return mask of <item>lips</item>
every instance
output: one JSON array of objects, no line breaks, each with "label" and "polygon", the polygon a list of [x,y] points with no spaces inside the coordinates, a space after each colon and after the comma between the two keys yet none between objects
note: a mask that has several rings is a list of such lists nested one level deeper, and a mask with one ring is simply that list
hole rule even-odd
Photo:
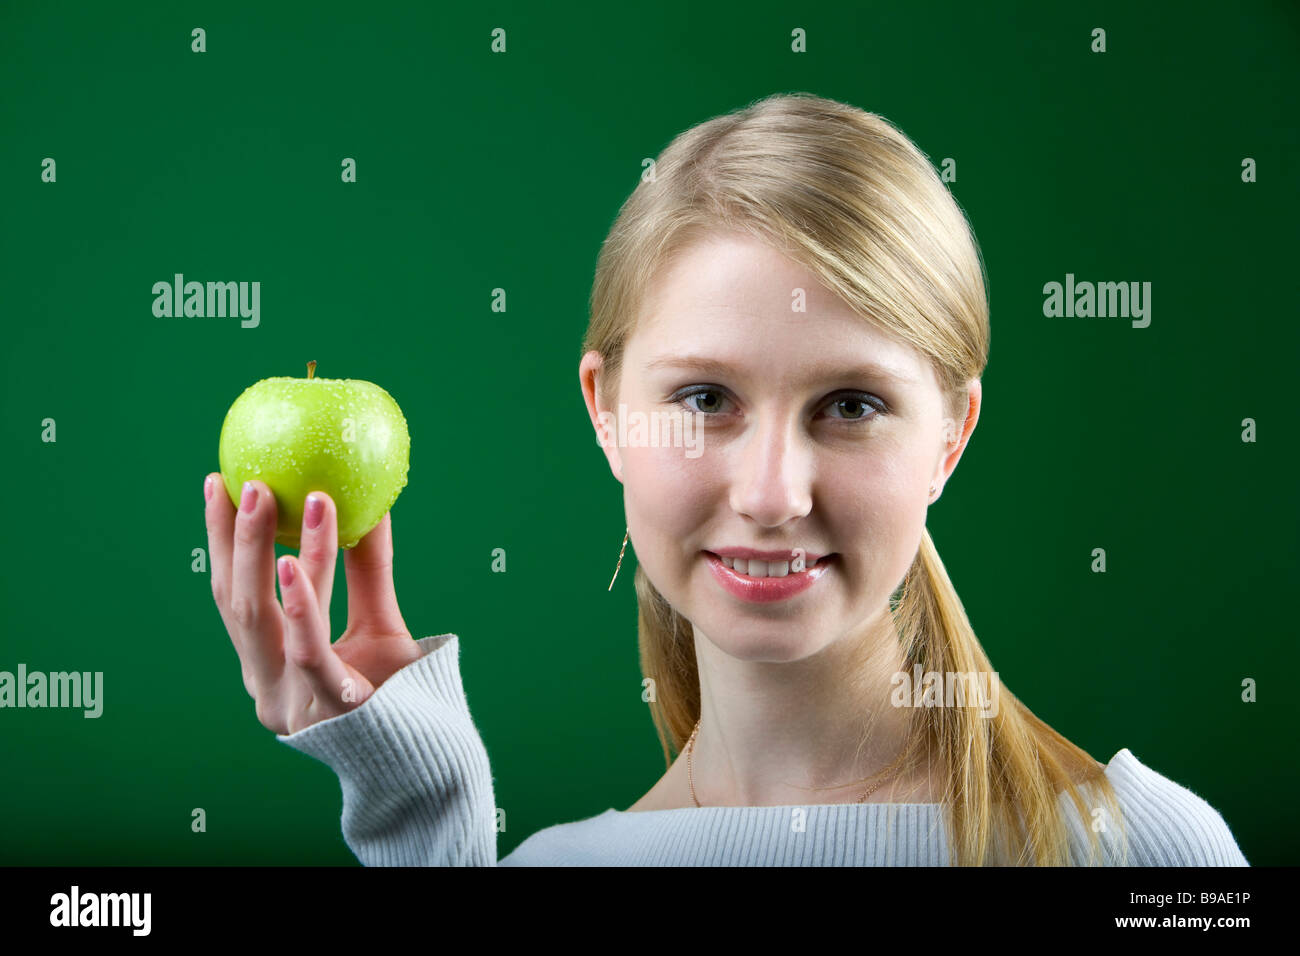
[{"label": "lips", "polygon": [[[834,565],[834,555],[818,555],[815,562],[807,563],[804,571],[791,571],[781,576],[752,576],[727,565],[724,559],[728,551],[738,554],[734,560],[746,561],[744,555],[770,554],[791,556],[791,552],[758,552],[746,549],[723,549],[721,554],[708,551],[703,552],[710,571],[721,587],[733,596],[750,603],[770,603],[784,601],[810,590]],[[752,560],[781,560],[780,558],[762,559],[756,557]]]}]

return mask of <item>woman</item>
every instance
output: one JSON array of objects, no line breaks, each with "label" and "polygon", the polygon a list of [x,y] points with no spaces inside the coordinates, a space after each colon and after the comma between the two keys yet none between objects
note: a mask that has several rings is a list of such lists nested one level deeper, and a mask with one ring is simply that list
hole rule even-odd
[{"label": "woman", "polygon": [[[592,423],[625,499],[626,537],[636,548],[641,661],[668,771],[633,807],[535,833],[501,864],[938,863],[1246,865],[1222,817],[1206,802],[1121,751],[1105,767],[1043,723],[997,681],[925,528],[926,512],[953,473],[978,421],[990,335],[982,263],[965,217],[920,150],[881,117],[813,95],[778,95],[700,125],[675,138],[624,206],[600,253],[579,377]],[[300,556],[279,560],[283,613],[274,595],[275,502],[266,486],[250,482],[237,517],[224,494],[208,498],[214,595],[240,657],[259,719],[285,742],[330,764],[343,781],[343,833],[363,863],[496,863],[491,769],[461,689],[455,634],[412,641],[393,595],[389,517],[347,556],[349,630],[331,647],[327,616],[336,549],[334,505],[322,494],[309,495]]]}]

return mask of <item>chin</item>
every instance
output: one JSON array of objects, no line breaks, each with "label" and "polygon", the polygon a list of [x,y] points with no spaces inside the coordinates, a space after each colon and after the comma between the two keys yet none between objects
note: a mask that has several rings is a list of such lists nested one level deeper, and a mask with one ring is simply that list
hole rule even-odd
[{"label": "chin", "polygon": [[707,622],[701,622],[695,627],[715,647],[737,660],[759,663],[791,663],[808,657],[820,650],[820,645],[810,638],[819,632],[814,628],[790,622],[772,621],[758,622],[736,618],[715,623],[711,628]]}]

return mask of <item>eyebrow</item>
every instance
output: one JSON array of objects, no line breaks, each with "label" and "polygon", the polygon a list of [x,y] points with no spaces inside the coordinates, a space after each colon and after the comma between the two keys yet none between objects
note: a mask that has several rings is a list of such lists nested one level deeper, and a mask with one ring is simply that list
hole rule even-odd
[{"label": "eyebrow", "polygon": [[[916,380],[898,368],[873,362],[847,364],[821,363],[812,367],[811,378],[818,380],[843,380],[861,377],[883,380],[896,385],[916,385]],[[645,365],[645,371],[653,371],[664,368],[676,368],[696,370],[708,374],[722,377],[734,373],[733,367],[724,362],[709,357],[686,355],[664,355],[649,360]]]}]

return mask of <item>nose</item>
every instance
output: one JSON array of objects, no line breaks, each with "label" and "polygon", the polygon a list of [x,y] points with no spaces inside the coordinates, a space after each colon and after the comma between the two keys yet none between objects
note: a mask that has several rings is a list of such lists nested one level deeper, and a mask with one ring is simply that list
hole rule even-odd
[{"label": "nose", "polygon": [[799,433],[796,423],[773,416],[755,426],[737,453],[731,485],[730,504],[735,511],[765,527],[778,527],[793,519],[805,516],[811,511],[812,449]]}]

